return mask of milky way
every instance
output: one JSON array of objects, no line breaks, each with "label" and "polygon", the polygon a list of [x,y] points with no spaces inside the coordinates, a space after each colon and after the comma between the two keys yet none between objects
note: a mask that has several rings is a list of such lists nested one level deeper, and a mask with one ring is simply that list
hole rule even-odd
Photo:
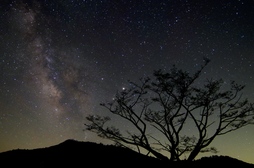
[{"label": "milky way", "polygon": [[[8,17],[7,24],[10,28],[8,38],[13,38],[13,41],[7,41],[7,44],[11,51],[2,60],[2,66],[5,72],[3,79],[3,93],[7,96],[3,97],[7,103],[2,105],[6,111],[2,114],[2,128],[11,127],[21,133],[15,133],[10,130],[3,135],[7,139],[14,136],[22,142],[27,144],[33,143],[46,132],[50,135],[55,133],[57,129],[62,130],[57,133],[58,138],[70,133],[69,139],[77,134],[68,128],[75,127],[81,130],[77,132],[83,132],[84,136],[80,137],[87,137],[82,130],[85,115],[93,112],[93,103],[94,91],[99,92],[96,84],[102,80],[96,76],[97,70],[92,66],[92,62],[79,48],[68,45],[64,46],[64,42],[62,43],[58,36],[52,35],[49,28],[53,21],[42,12],[42,8],[39,3],[34,3],[30,6],[25,3],[19,2],[14,2],[9,10],[5,13]],[[28,137],[33,142],[23,142]],[[7,121],[14,117],[15,119],[11,122]],[[14,105],[17,109],[13,111]],[[13,86],[8,85],[11,82]],[[5,69],[11,69],[10,71]]]},{"label": "milky way", "polygon": [[[211,62],[204,70],[201,81],[210,78],[216,79],[221,78],[225,80],[225,87],[232,80],[245,85],[244,96],[254,101],[253,85],[254,81],[253,71],[254,61],[254,24],[253,20],[254,12],[254,6],[253,1],[234,0],[226,2],[205,0],[201,2],[187,1],[170,1],[166,0],[156,1],[149,0],[131,1],[122,0],[118,1],[105,0],[97,1],[87,0],[83,1],[61,0],[52,1],[4,0],[0,6],[0,66],[1,70],[0,83],[0,151],[18,148],[32,148],[43,147],[56,144],[70,138],[74,139],[104,142],[95,135],[91,133],[83,131],[86,116],[90,114],[109,114],[98,104],[112,99],[117,91],[128,87],[128,80],[137,81],[140,77],[149,76],[156,69],[169,70],[173,64],[191,73],[198,69],[204,56],[210,58]],[[253,157],[254,128],[248,127],[234,134],[217,139],[213,145],[218,147],[222,154],[233,156],[250,162]],[[121,123],[122,128],[126,125]]]},{"label": "milky way", "polygon": [[52,43],[52,37],[45,31],[38,32],[38,28],[42,24],[36,19],[41,17],[44,15],[39,11],[41,10],[39,5],[35,3],[34,9],[29,8],[21,3],[12,9],[14,14],[11,19],[18,23],[14,23],[19,31],[23,41],[25,41],[23,51],[18,51],[20,55],[19,57],[21,64],[25,64],[25,69],[22,75],[23,82],[27,82],[33,86],[34,91],[37,95],[41,99],[42,103],[47,102],[52,108],[58,117],[62,115],[68,119],[68,113],[76,113],[75,115],[71,114],[72,119],[76,114],[76,117],[83,117],[81,114],[85,112],[82,106],[89,106],[89,99],[87,98],[89,85],[91,80],[89,73],[94,73],[89,64],[85,57],[81,57],[82,53],[77,49],[68,46],[63,48],[55,47]]}]

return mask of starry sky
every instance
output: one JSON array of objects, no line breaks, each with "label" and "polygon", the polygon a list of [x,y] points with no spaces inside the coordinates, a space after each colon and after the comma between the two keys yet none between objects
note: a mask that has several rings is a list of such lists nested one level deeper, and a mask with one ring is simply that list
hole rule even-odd
[{"label": "starry sky", "polygon": [[[74,139],[84,141],[104,142],[95,135],[83,130],[86,116],[90,114],[108,115],[107,111],[98,104],[111,99],[117,91],[129,86],[127,80],[136,80],[142,77],[152,75],[153,71],[158,69],[169,70],[173,64],[189,72],[194,72],[200,67],[203,57],[207,57],[212,60],[204,70],[201,77],[206,78],[222,79],[226,82],[233,80],[246,86],[243,95],[254,103],[254,18],[254,0],[204,0],[200,1],[190,0],[52,0],[2,0],[0,4],[0,133],[0,152],[18,148],[25,149],[30,149],[54,145],[68,139]],[[219,149],[219,155],[228,155],[250,163],[254,163],[254,126],[248,126],[234,132],[218,138],[211,144]]]}]

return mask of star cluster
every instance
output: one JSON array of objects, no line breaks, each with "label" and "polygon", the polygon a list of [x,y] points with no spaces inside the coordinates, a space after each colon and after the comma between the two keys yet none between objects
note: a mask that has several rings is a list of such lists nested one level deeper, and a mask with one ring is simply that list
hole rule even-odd
[{"label": "star cluster", "polygon": [[[208,0],[200,1],[181,0],[177,1],[161,0],[116,1],[112,0],[64,0],[48,1],[9,0],[2,2],[0,9],[0,49],[1,53],[0,60],[1,73],[0,78],[0,152],[16,148],[29,148],[42,147],[55,144],[69,138],[83,140],[102,141],[95,136],[87,132],[82,131],[85,118],[88,114],[106,114],[100,103],[111,99],[118,90],[128,87],[127,80],[136,80],[144,76],[151,75],[154,70],[159,69],[168,70],[173,64],[192,73],[199,68],[203,57],[211,58],[211,62],[204,71],[203,78],[222,78],[227,82],[234,80],[246,86],[244,94],[250,101],[254,101],[253,82],[254,50],[253,46],[254,42],[254,1],[237,0],[227,1],[212,1]],[[224,153],[251,162],[250,146],[254,138],[253,133],[253,128],[246,128],[235,137],[228,136],[232,139],[232,144],[221,147]],[[228,149],[237,143],[240,147],[234,150],[243,152],[235,155]],[[226,139],[219,139],[216,143],[220,146]]]}]

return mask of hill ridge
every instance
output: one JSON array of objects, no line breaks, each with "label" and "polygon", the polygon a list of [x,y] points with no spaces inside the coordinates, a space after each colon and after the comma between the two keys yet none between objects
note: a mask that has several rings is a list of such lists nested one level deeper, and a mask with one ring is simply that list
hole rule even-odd
[{"label": "hill ridge", "polygon": [[132,166],[137,166],[156,167],[161,166],[184,167],[198,167],[196,168],[207,166],[207,165],[212,166],[220,167],[222,163],[232,168],[237,167],[254,168],[254,165],[242,161],[228,156],[218,156],[204,157],[198,160],[191,162],[186,161],[176,162],[163,162],[153,157],[147,156],[139,153],[128,148],[113,146],[115,145],[107,145],[100,143],[79,141],[71,139],[67,139],[67,140],[55,145],[43,148],[31,149],[18,149],[4,152],[0,153],[0,162],[5,165],[8,165],[8,167],[26,166],[27,167],[42,167],[40,168],[49,167],[79,167],[86,164],[97,166],[103,166],[118,167],[123,164],[125,167]]}]

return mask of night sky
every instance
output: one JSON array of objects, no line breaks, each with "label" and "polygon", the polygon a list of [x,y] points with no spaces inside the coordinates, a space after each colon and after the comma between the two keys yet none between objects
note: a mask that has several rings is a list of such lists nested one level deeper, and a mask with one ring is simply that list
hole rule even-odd
[{"label": "night sky", "polygon": [[[0,5],[0,134],[0,152],[18,148],[25,149],[30,149],[55,145],[67,139],[74,139],[82,141],[105,142],[93,134],[83,130],[86,116],[90,114],[109,115],[108,111],[98,104],[112,99],[117,90],[128,87],[128,80],[137,80],[141,77],[152,75],[153,71],[158,69],[169,70],[173,64],[191,73],[200,68],[204,56],[212,60],[203,71],[201,78],[216,79],[222,78],[226,83],[232,80],[245,85],[243,96],[254,103],[254,0],[204,0],[200,1],[192,0],[56,0],[36,0],[32,1],[20,0],[1,0]],[[217,138],[211,145],[218,147],[219,155],[227,155],[254,164],[254,126],[249,126]]]}]

